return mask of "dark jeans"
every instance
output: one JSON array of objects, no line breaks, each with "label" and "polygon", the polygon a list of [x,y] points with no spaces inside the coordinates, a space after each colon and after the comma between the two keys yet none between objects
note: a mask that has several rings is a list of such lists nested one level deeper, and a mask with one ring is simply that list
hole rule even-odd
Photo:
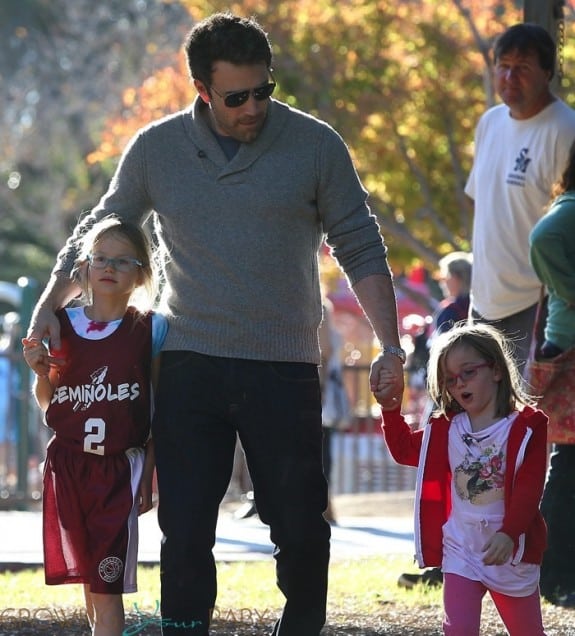
[{"label": "dark jeans", "polygon": [[550,467],[540,508],[548,527],[548,546],[544,554],[541,570],[540,587],[542,595],[552,602],[562,595],[575,593],[575,445],[556,445],[550,459]]},{"label": "dark jeans", "polygon": [[274,632],[280,636],[317,636],[325,621],[330,530],[322,515],[327,505],[327,485],[322,470],[321,398],[317,368],[313,364],[241,360],[211,357],[191,352],[165,352],[163,356],[153,424],[159,492],[159,522],[164,538],[161,549],[161,608],[164,635],[208,634],[210,612],[216,602],[216,568],[212,552],[219,505],[226,491],[232,471],[236,432],[241,439],[254,488],[255,500],[260,519],[270,526],[270,536],[275,548],[277,583],[286,598],[286,604]]},{"label": "dark jeans", "polygon": [[331,482],[331,477],[333,461],[332,443],[333,427],[323,427],[322,457],[323,467],[324,474],[329,485]]}]

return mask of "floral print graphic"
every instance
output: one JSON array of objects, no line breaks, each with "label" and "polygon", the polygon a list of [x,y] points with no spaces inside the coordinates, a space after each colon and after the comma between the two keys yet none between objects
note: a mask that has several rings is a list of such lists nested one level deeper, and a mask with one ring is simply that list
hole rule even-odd
[{"label": "floral print graphic", "polygon": [[455,482],[456,490],[461,499],[466,500],[473,504],[483,504],[492,502],[503,498],[504,475],[505,469],[505,458],[503,448],[493,445],[483,448],[470,436],[465,436],[464,441],[468,449],[461,464],[455,470]]}]

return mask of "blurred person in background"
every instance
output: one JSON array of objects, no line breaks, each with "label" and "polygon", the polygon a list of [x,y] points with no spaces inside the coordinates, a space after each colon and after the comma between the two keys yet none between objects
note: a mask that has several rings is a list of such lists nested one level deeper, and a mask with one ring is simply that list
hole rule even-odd
[{"label": "blurred person in background", "polygon": [[467,320],[469,314],[471,281],[473,258],[470,253],[459,251],[448,254],[439,260],[439,282],[444,298],[434,317],[434,333],[440,333],[449,329],[459,322]]},{"label": "blurred person in background", "polygon": [[330,300],[324,296],[323,301],[323,318],[319,330],[319,340],[321,352],[321,364],[319,368],[320,383],[322,394],[322,431],[323,435],[322,444],[324,474],[328,483],[328,504],[323,516],[331,525],[336,523],[335,513],[331,496],[329,490],[331,481],[333,462],[333,431],[346,426],[349,422],[351,417],[351,407],[343,379],[342,354],[342,339],[335,325],[334,319],[333,306]]}]

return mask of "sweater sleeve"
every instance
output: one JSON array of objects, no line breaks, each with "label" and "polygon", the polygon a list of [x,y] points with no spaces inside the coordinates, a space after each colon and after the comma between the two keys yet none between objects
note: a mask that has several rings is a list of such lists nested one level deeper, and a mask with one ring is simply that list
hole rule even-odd
[{"label": "sweater sleeve", "polygon": [[400,464],[416,467],[418,466],[423,436],[423,429],[412,431],[401,414],[399,409],[395,410],[382,412],[383,417],[382,428],[385,440],[391,454],[395,461]]},{"label": "sweater sleeve", "polygon": [[318,180],[317,207],[328,243],[333,250],[333,254],[353,285],[363,278],[375,274],[391,275],[387,261],[387,251],[375,216],[371,211],[367,202],[367,193],[360,180],[347,147],[338,133],[325,125],[318,150],[317,159]]}]

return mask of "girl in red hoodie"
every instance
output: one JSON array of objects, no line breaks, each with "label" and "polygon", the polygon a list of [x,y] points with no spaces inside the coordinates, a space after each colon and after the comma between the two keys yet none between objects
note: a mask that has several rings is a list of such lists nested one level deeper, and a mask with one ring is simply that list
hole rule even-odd
[{"label": "girl in red hoodie", "polygon": [[428,390],[437,407],[426,428],[411,431],[395,402],[386,402],[382,395],[396,379],[391,373],[382,373],[375,395],[382,408],[384,437],[393,457],[398,463],[417,467],[415,518],[416,558],[420,567],[441,566],[444,574],[444,633],[448,636],[479,636],[482,599],[488,590],[510,636],[544,636],[538,587],[540,566],[546,543],[546,527],[539,509],[546,473],[546,414],[531,407],[531,400],[524,390],[507,342],[498,330],[487,325],[458,325],[439,336],[432,343],[428,371]]}]

